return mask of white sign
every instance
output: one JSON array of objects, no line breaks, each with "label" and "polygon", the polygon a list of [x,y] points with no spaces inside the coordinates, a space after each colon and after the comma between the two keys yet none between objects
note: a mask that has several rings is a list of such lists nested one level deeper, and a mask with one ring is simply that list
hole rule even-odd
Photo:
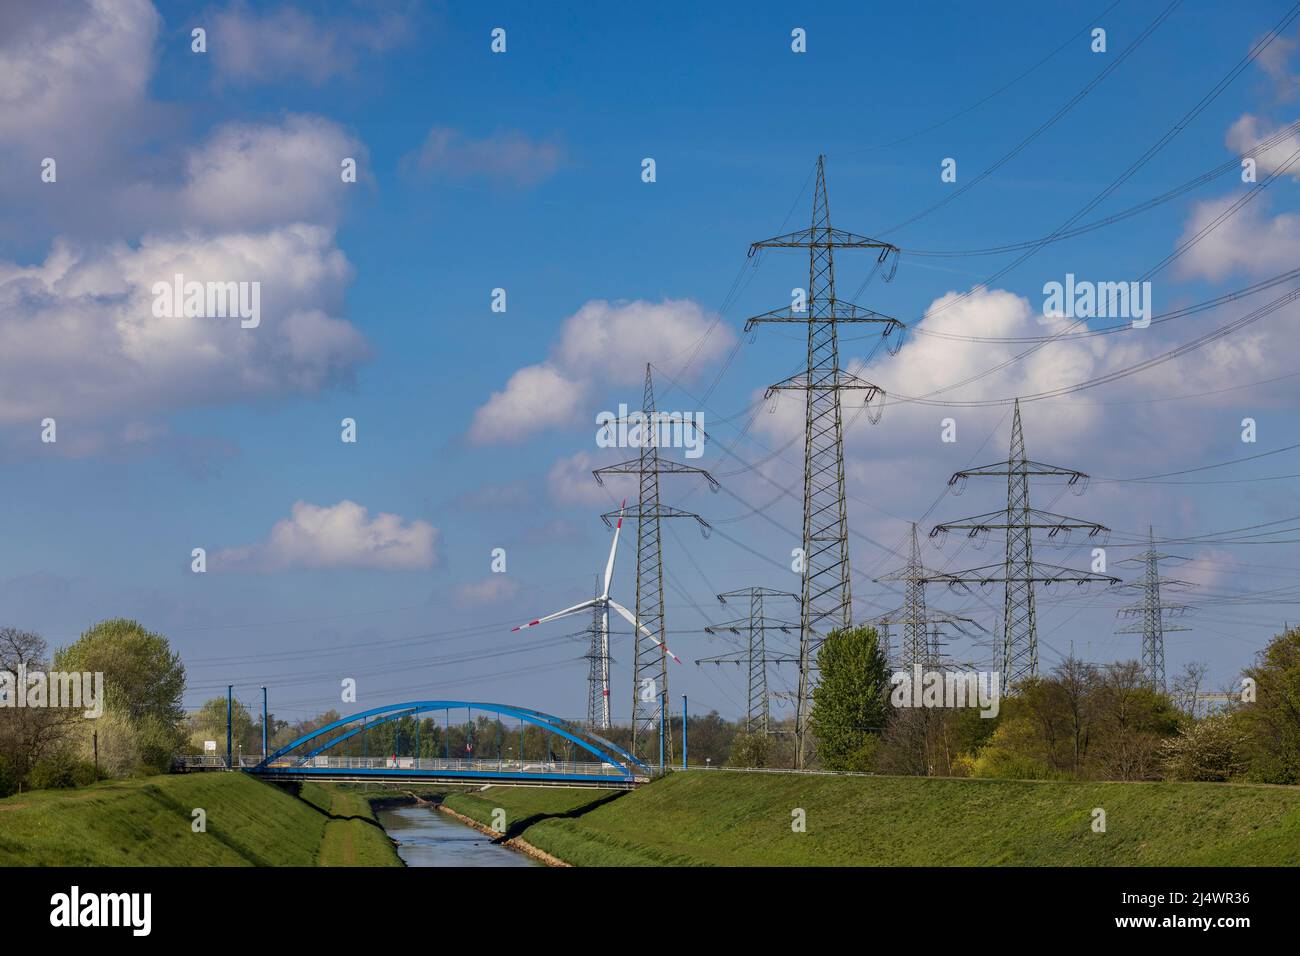
[{"label": "white sign", "polygon": [[206,740],[204,743],[204,752],[211,752],[215,753],[217,748],[216,740]]}]

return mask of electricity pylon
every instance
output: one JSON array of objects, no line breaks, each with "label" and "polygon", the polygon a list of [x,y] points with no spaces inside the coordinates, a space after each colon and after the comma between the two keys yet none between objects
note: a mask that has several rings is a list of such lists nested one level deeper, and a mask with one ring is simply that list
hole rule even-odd
[{"label": "electricity pylon", "polygon": [[768,619],[764,613],[764,597],[799,599],[796,594],[759,587],[750,587],[720,594],[717,599],[725,605],[728,597],[749,597],[749,614],[747,618],[706,627],[705,632],[712,634],[725,630],[739,635],[741,627],[746,629],[748,637],[746,652],[735,652],[697,660],[695,664],[708,663],[718,664],[731,663],[748,665],[748,694],[745,727],[746,733],[757,733],[764,737],[768,736],[770,711],[767,678],[768,663],[787,663],[796,659],[788,657],[768,658],[766,646],[766,631],[770,628],[787,633],[799,629],[797,623]]},{"label": "electricity pylon", "polygon": [[[947,624],[980,626],[972,619],[956,615],[928,610],[925,595],[926,576],[934,574],[924,567],[921,560],[916,523],[912,523],[909,559],[904,567],[877,578],[876,582],[893,581],[904,581],[906,586],[904,605],[900,608],[885,613],[874,619],[881,630],[883,643],[891,665],[909,673],[917,663],[927,670],[939,668],[943,662],[940,625]],[[897,660],[892,657],[890,634],[893,625],[902,625],[901,640]]]},{"label": "electricity pylon", "polygon": [[1177,590],[1194,586],[1189,582],[1159,577],[1159,562],[1163,560],[1191,560],[1180,556],[1159,553],[1155,547],[1153,528],[1149,526],[1149,548],[1142,554],[1117,563],[1141,563],[1144,567],[1143,579],[1122,585],[1126,588],[1141,588],[1142,601],[1117,609],[1117,615],[1141,619],[1130,626],[1119,630],[1116,634],[1142,634],[1141,660],[1143,671],[1151,688],[1164,693],[1167,689],[1165,667],[1164,634],[1171,631],[1185,631],[1191,628],[1167,623],[1164,618],[1165,614],[1180,615],[1188,609],[1187,605],[1163,602],[1161,596],[1161,588]]},{"label": "electricity pylon", "polygon": [[[618,464],[597,469],[592,473],[600,484],[606,475],[637,475],[639,482],[638,503],[626,513],[637,520],[637,571],[635,616],[641,627],[634,627],[634,657],[631,752],[637,756],[649,756],[648,742],[659,734],[661,705],[668,700],[668,688],[662,554],[659,522],[665,518],[693,518],[707,534],[710,525],[698,515],[661,504],[659,498],[659,478],[661,474],[691,474],[703,477],[714,492],[719,483],[705,470],[659,457],[658,441],[660,429],[657,424],[650,363],[646,366],[642,413],[648,423],[641,429],[639,457]],[[663,746],[666,759],[670,765],[674,754],[670,733]],[[607,524],[619,513],[612,512],[602,516]]]},{"label": "electricity pylon", "polygon": [[[882,323],[884,336],[903,329],[901,321],[836,299],[833,260],[834,248],[876,249],[880,263],[899,249],[889,243],[831,227],[824,173],[824,156],[818,156],[811,228],[753,243],[748,255],[770,248],[807,248],[809,259],[809,279],[805,301],[749,318],[744,329],[767,323],[801,323],[807,326],[806,369],[768,388],[765,398],[785,390],[805,392],[805,435],[799,685],[796,703],[795,762],[797,770],[804,766],[816,646],[826,631],[851,627],[850,555],[848,547],[843,448],[842,391],[855,390],[863,393],[864,407],[884,394],[882,389],[839,367],[837,327],[840,323]],[[882,407],[867,417],[876,422]],[[901,346],[901,333],[892,352]]]},{"label": "electricity pylon", "polygon": [[1040,583],[1120,583],[1120,579],[1101,573],[1085,572],[1033,560],[1031,535],[1034,530],[1047,530],[1049,539],[1076,531],[1086,531],[1090,540],[1109,533],[1109,529],[1098,523],[1037,510],[1029,505],[1029,477],[1062,477],[1076,494],[1082,494],[1088,476],[1082,472],[1029,460],[1026,455],[1018,398],[1014,407],[1009,460],[955,473],[948,484],[959,491],[968,477],[1007,476],[1007,502],[1004,510],[937,525],[930,532],[931,537],[942,536],[953,530],[966,530],[971,540],[988,531],[1003,530],[1006,535],[1005,561],[1000,565],[990,565],[957,572],[927,575],[925,579],[968,589],[970,584],[1004,584],[1002,679],[1003,687],[1009,689],[1038,674],[1038,650],[1034,586]]}]

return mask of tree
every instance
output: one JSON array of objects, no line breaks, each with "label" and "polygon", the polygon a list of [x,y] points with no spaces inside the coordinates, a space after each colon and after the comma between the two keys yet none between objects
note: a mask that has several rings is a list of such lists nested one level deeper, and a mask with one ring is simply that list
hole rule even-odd
[{"label": "tree", "polygon": [[768,766],[770,746],[770,738],[762,734],[741,731],[736,734],[732,741],[730,753],[726,762],[726,766],[748,768],[762,768]]},{"label": "tree", "polygon": [[821,762],[826,769],[844,771],[868,771],[873,769],[881,732],[886,723],[890,685],[887,662],[874,627],[861,626],[847,630],[837,629],[826,636],[816,656],[821,679],[814,692],[810,720]]},{"label": "tree", "polygon": [[1300,783],[1300,628],[1294,628],[1275,638],[1260,652],[1254,665],[1244,671],[1244,675],[1254,681],[1255,699],[1237,705],[1236,712],[1246,737],[1243,743],[1250,779],[1262,782],[1284,784]]},{"label": "tree", "polygon": [[1242,754],[1245,737],[1236,715],[1225,713],[1217,713],[1181,729],[1178,736],[1167,739],[1161,746],[1160,753],[1169,779],[1193,781],[1228,781],[1240,775],[1247,766]]},{"label": "tree", "polygon": [[[41,762],[68,763],[69,736],[71,729],[83,716],[81,711],[54,707],[27,708],[3,707],[0,711],[0,763],[5,767],[0,779],[0,796],[16,789]],[[37,634],[9,627],[0,628],[0,669],[16,676],[22,668],[30,672],[47,671],[48,665],[46,642]],[[26,687],[17,687],[16,692],[25,693]]]},{"label": "tree", "polygon": [[166,637],[147,630],[137,622],[125,619],[112,619],[93,625],[76,642],[55,654],[55,670],[104,673],[106,706],[123,712],[134,721],[151,715],[173,725],[179,725],[184,718],[181,700],[185,685],[185,670],[178,653],[172,651]]},{"label": "tree", "polygon": [[184,745],[185,731],[181,700],[185,685],[185,670],[178,653],[172,651],[166,638],[128,619],[111,619],[92,626],[73,644],[55,653],[54,670],[104,674],[104,715],[77,731],[77,746],[83,759],[89,760],[93,748],[92,733],[101,729],[101,755],[106,737],[115,756],[104,764],[116,775],[134,772],[166,772],[174,756]]},{"label": "tree", "polygon": [[1188,717],[1195,717],[1197,700],[1204,686],[1209,665],[1197,662],[1188,662],[1180,673],[1174,678],[1171,698],[1175,706]]},{"label": "tree", "polygon": [[1081,776],[1096,715],[1096,692],[1099,679],[1096,667],[1079,660],[1072,655],[1053,670],[1054,685],[1058,688],[1057,699],[1063,715],[1068,737],[1069,770],[1075,776]]},{"label": "tree", "polygon": [[710,764],[716,766],[722,765],[734,748],[733,742],[737,733],[736,725],[722,718],[715,709],[702,716],[690,715],[687,739],[689,762],[693,766]]},{"label": "tree", "polygon": [[[214,739],[217,743],[218,754],[224,758],[226,745],[227,709],[227,699],[225,695],[209,699],[195,712],[189,715],[187,722],[188,736],[188,745],[194,753],[203,754],[205,741]],[[232,713],[232,749],[237,753],[253,754],[261,752],[260,723],[255,724],[248,709],[236,698]]]},{"label": "tree", "polygon": [[1162,740],[1177,732],[1180,716],[1166,695],[1151,688],[1139,661],[1128,661],[1107,666],[1100,678],[1096,694],[1097,738],[1088,757],[1097,774],[1107,779],[1130,780],[1155,779],[1158,775],[1157,752]]},{"label": "tree", "polygon": [[1003,701],[1003,712],[998,721],[996,729],[986,745],[980,749],[971,766],[970,776],[984,778],[1042,780],[1055,778],[1060,775],[1049,762],[1038,722],[1025,714],[1022,708],[1007,706],[1012,701]]}]

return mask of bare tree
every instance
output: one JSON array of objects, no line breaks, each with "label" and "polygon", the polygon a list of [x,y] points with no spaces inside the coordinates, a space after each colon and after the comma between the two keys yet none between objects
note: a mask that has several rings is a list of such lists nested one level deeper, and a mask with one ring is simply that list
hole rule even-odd
[{"label": "bare tree", "polygon": [[1183,669],[1174,679],[1171,697],[1175,706],[1183,713],[1190,717],[1195,717],[1197,701],[1205,685],[1205,679],[1209,669],[1207,664],[1193,661],[1186,664]]},{"label": "bare tree", "polygon": [[[8,763],[14,776],[20,779],[26,776],[36,763],[66,742],[71,725],[81,716],[78,711],[54,707],[18,707],[7,701],[9,706],[0,707],[0,758]],[[27,687],[19,685],[20,672],[34,672],[48,669],[47,644],[38,634],[4,626],[0,631],[0,670],[10,674],[9,686],[12,694],[26,694]]]}]

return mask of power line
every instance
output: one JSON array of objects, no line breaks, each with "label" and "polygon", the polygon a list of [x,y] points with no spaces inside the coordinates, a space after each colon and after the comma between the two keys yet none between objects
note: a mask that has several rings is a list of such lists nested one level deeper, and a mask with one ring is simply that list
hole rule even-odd
[{"label": "power line", "polygon": [[941,200],[881,233],[887,235],[894,233],[944,207],[980,183],[1018,155],[1035,140],[1054,125],[1085,98],[1149,38],[1181,4],[1182,0],[1173,1],[1122,51],[1107,63],[1099,73],[1061,107],[1008,152],[959,188],[950,192]]},{"label": "power line", "polygon": [[890,142],[849,151],[850,155],[863,153],[898,146],[940,128],[978,108],[1025,79],[1071,45],[1081,36],[1086,34],[1106,15],[1119,5],[1120,0],[1115,0],[1099,14],[1041,59],[1009,81],[973,103],[939,121]]}]

